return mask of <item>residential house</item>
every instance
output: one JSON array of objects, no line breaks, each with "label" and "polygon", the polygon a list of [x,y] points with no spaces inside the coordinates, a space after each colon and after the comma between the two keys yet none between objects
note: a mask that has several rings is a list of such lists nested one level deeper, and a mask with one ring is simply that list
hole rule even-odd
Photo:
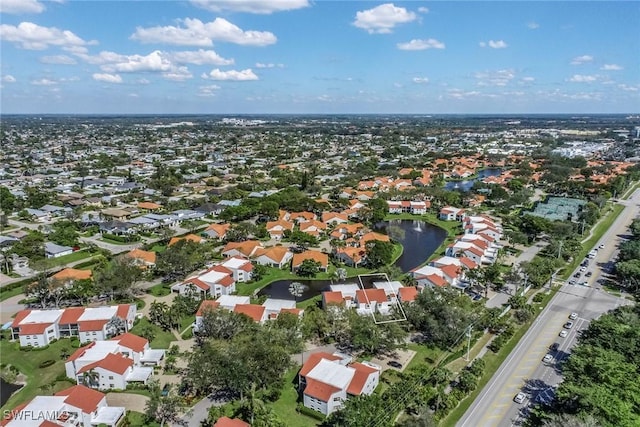
[{"label": "residential house", "polygon": [[267,248],[260,248],[255,251],[253,257],[258,264],[281,268],[282,268],[292,259],[293,255],[288,249],[287,247],[281,246],[275,246]]},{"label": "residential house", "polygon": [[311,354],[299,372],[299,383],[302,390],[304,406],[326,415],[340,409],[346,400],[352,396],[369,395],[373,393],[379,382],[381,367],[368,363],[351,363],[350,357],[338,354],[331,354],[323,352]]},{"label": "residential house", "polygon": [[293,231],[294,223],[282,220],[276,221],[270,221],[266,223],[266,229],[272,239],[278,240],[282,239],[285,231]]},{"label": "residential house", "polygon": [[464,209],[452,207],[450,206],[446,206],[441,209],[439,213],[439,219],[445,221],[463,221],[466,216],[466,213]]},{"label": "residential house", "polygon": [[328,268],[329,260],[328,254],[318,251],[312,250],[308,250],[300,253],[293,254],[292,261],[292,271],[295,273],[299,267],[304,261],[308,259],[319,263],[319,271],[326,272]]},{"label": "residential house", "polygon": [[202,243],[203,241],[202,237],[198,236],[194,234],[189,234],[183,237],[175,237],[171,238],[167,246],[171,246],[182,240],[190,241],[196,243]]},{"label": "residential house", "polygon": [[64,256],[73,253],[73,248],[71,247],[59,245],[51,242],[45,242],[44,246],[46,258],[56,258]]},{"label": "residential house", "polygon": [[356,296],[355,300],[357,313],[361,315],[370,315],[377,312],[383,315],[389,315],[391,308],[394,305],[387,294],[384,289],[360,289],[356,292]]},{"label": "residential house", "polygon": [[311,235],[317,238],[320,237],[321,232],[323,232],[327,227],[325,223],[315,220],[311,220],[300,223],[299,228],[300,231]]},{"label": "residential house", "polygon": [[172,292],[176,292],[182,295],[197,295],[203,298],[212,297],[217,298],[223,295],[229,295],[235,292],[235,281],[233,278],[233,272],[229,269],[221,265],[215,265],[199,275],[191,277],[180,283],[176,284],[171,287]]},{"label": "residential house", "polygon": [[231,224],[225,223],[218,224],[216,223],[212,223],[204,230],[203,234],[205,234],[208,238],[215,239],[223,240],[226,236],[227,231],[231,228]]},{"label": "residential house", "polygon": [[51,213],[49,212],[38,209],[27,208],[25,210],[33,221],[42,222],[47,222],[51,220]]},{"label": "residential house", "polygon": [[61,426],[90,427],[100,426],[115,427],[125,418],[126,408],[122,407],[109,406],[105,394],[82,385],[76,385],[58,392],[51,396],[37,396],[30,401],[6,412],[0,425],[7,427],[36,426],[56,427]]},{"label": "residential house", "polygon": [[351,267],[357,267],[362,264],[366,257],[366,251],[364,248],[354,247],[346,247],[342,248],[338,248],[337,247],[335,257],[347,265]]},{"label": "residential house", "polygon": [[250,424],[243,421],[237,418],[231,418],[224,416],[219,418],[218,419],[213,425],[213,427],[250,427]]},{"label": "residential house", "polygon": [[253,265],[251,261],[242,257],[236,256],[227,259],[219,264],[221,266],[231,271],[234,281],[239,282],[244,282],[252,280],[253,269]]},{"label": "residential house", "polygon": [[[84,384],[92,388],[107,389],[124,389],[131,382],[146,384],[153,374],[153,366],[158,366],[165,355],[164,350],[150,348],[148,340],[133,334],[126,333],[117,336],[107,341],[101,340],[93,342],[75,351],[65,362],[65,370],[67,377],[75,380],[79,384]],[[90,378],[86,373],[93,370],[99,375],[96,379]],[[123,358],[129,359],[132,363],[126,362]]]},{"label": "residential house", "polygon": [[28,346],[41,347],[48,345],[52,340],[64,337],[77,336],[81,342],[104,340],[110,335],[114,335],[119,332],[113,319],[121,319],[121,326],[126,332],[132,327],[136,312],[136,304],[121,304],[116,306],[93,307],[89,308],[79,307],[51,310],[23,310],[17,313],[11,325],[12,331],[12,339],[20,341],[20,345],[24,347]]},{"label": "residential house", "polygon": [[76,281],[83,280],[90,280],[92,277],[92,270],[82,270],[71,268],[66,268],[50,276],[55,280],[61,282],[65,284],[71,284]]},{"label": "residential house", "polygon": [[260,241],[252,240],[248,240],[241,242],[230,242],[225,245],[221,252],[224,257],[234,257],[238,256],[243,257],[249,257],[253,256],[258,249],[262,249],[262,245]]},{"label": "residential house", "polygon": [[156,252],[150,251],[146,251],[136,248],[127,253],[127,256],[132,259],[134,264],[146,269],[155,267],[157,256]]}]

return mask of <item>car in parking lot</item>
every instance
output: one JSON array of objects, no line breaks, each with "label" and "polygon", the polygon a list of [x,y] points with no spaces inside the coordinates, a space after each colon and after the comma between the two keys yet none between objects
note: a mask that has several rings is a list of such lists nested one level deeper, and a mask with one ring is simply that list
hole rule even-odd
[{"label": "car in parking lot", "polygon": [[603,244],[601,244],[599,245],[599,249],[603,249],[605,246],[604,242]]},{"label": "car in parking lot", "polygon": [[579,278],[581,274],[579,271],[577,272],[573,275],[573,277],[578,278]]},{"label": "car in parking lot", "polygon": [[573,312],[569,315],[569,319],[574,320],[578,318],[578,313],[574,312]]},{"label": "car in parking lot", "polygon": [[584,266],[582,267],[581,267],[579,271],[581,272],[585,272],[587,268]]},{"label": "car in parking lot", "polygon": [[558,342],[553,343],[550,347],[550,350],[554,352],[558,350],[560,345]]},{"label": "car in parking lot", "polygon": [[566,329],[570,329],[574,326],[574,322],[570,321],[567,322],[562,326]]},{"label": "car in parking lot", "polygon": [[590,277],[594,274],[590,271],[588,271],[585,275],[585,277]]},{"label": "car in parking lot", "polygon": [[517,404],[522,404],[524,401],[526,397],[526,396],[524,393],[520,392],[514,397],[514,402],[519,403]]},{"label": "car in parking lot", "polygon": [[579,284],[582,286],[588,287],[590,286],[588,282],[589,281],[584,281]]},{"label": "car in parking lot", "polygon": [[398,369],[402,369],[402,364],[394,360],[392,360],[387,363],[387,364],[392,367]]},{"label": "car in parking lot", "polygon": [[550,363],[552,360],[553,362],[554,356],[550,353],[549,353],[545,355],[542,360],[545,363]]},{"label": "car in parking lot", "polygon": [[559,337],[563,338],[567,337],[568,333],[568,331],[563,329],[563,330],[560,331],[559,336]]}]

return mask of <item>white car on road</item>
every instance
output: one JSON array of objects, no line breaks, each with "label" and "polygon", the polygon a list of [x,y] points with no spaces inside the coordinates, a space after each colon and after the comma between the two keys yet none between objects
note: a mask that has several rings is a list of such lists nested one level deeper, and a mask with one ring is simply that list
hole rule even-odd
[{"label": "white car on road", "polygon": [[559,336],[562,338],[564,338],[568,336],[568,331],[563,329],[563,330],[560,331]]},{"label": "white car on road", "polygon": [[514,397],[514,401],[519,404],[522,404],[524,401],[526,397],[526,396],[524,393],[520,392]]},{"label": "white car on road", "polygon": [[578,313],[574,312],[573,312],[569,315],[569,319],[574,320],[578,318]]},{"label": "white car on road", "polygon": [[554,358],[552,354],[548,353],[549,354],[546,354],[542,360],[545,363],[550,363]]}]

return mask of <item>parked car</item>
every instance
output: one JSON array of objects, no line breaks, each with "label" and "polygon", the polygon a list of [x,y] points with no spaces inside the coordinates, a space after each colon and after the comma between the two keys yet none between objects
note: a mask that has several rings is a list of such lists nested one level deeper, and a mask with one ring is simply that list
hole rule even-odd
[{"label": "parked car", "polygon": [[519,404],[522,404],[524,401],[526,397],[526,396],[524,393],[520,392],[514,397],[514,401]]},{"label": "parked car", "polygon": [[394,368],[398,369],[402,369],[402,364],[394,360],[392,360],[388,362],[388,365]]},{"label": "parked car", "polygon": [[566,322],[563,327],[566,329],[570,329],[574,326],[574,322],[570,321],[568,322]]},{"label": "parked car", "polygon": [[550,347],[550,350],[554,352],[556,352],[559,348],[560,344],[557,342],[553,343]]},{"label": "parked car", "polygon": [[547,353],[542,360],[545,363],[551,363],[549,362],[553,361],[554,357],[551,353]]},{"label": "parked car", "polygon": [[594,274],[590,271],[588,271],[585,275],[585,277],[590,277]]},{"label": "parked car", "polygon": [[604,242],[603,244],[601,244],[599,245],[599,249],[603,249],[605,246]]},{"label": "parked car", "polygon": [[573,312],[569,315],[569,319],[574,320],[578,318],[578,313],[574,312]]},{"label": "parked car", "polygon": [[563,330],[560,331],[559,336],[559,337],[564,338],[568,336],[568,331],[563,329]]}]

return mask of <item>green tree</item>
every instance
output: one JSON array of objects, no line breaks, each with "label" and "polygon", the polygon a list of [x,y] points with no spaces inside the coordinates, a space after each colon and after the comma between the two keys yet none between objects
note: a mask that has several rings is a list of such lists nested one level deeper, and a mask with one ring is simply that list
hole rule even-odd
[{"label": "green tree", "polygon": [[370,427],[374,425],[381,427],[391,427],[394,423],[395,414],[390,413],[388,409],[388,401],[378,394],[374,394],[367,396],[360,396],[350,397],[345,403],[342,409],[331,414],[321,425],[323,427]]},{"label": "green tree", "polygon": [[367,243],[366,248],[367,263],[373,268],[377,268],[387,264],[390,264],[393,258],[394,247],[393,243],[379,240],[375,240]]},{"label": "green tree", "polygon": [[305,259],[299,266],[296,271],[296,275],[304,277],[315,277],[319,271],[320,266],[322,265],[318,262],[312,259]]},{"label": "green tree", "polygon": [[136,292],[136,284],[142,279],[143,271],[134,263],[133,259],[126,257],[115,258],[98,269],[95,271],[95,285],[102,293],[110,295],[112,300],[118,298],[132,299]]},{"label": "green tree", "polygon": [[7,215],[11,214],[14,210],[16,206],[16,199],[14,195],[4,186],[0,186],[0,211],[4,211]]}]

